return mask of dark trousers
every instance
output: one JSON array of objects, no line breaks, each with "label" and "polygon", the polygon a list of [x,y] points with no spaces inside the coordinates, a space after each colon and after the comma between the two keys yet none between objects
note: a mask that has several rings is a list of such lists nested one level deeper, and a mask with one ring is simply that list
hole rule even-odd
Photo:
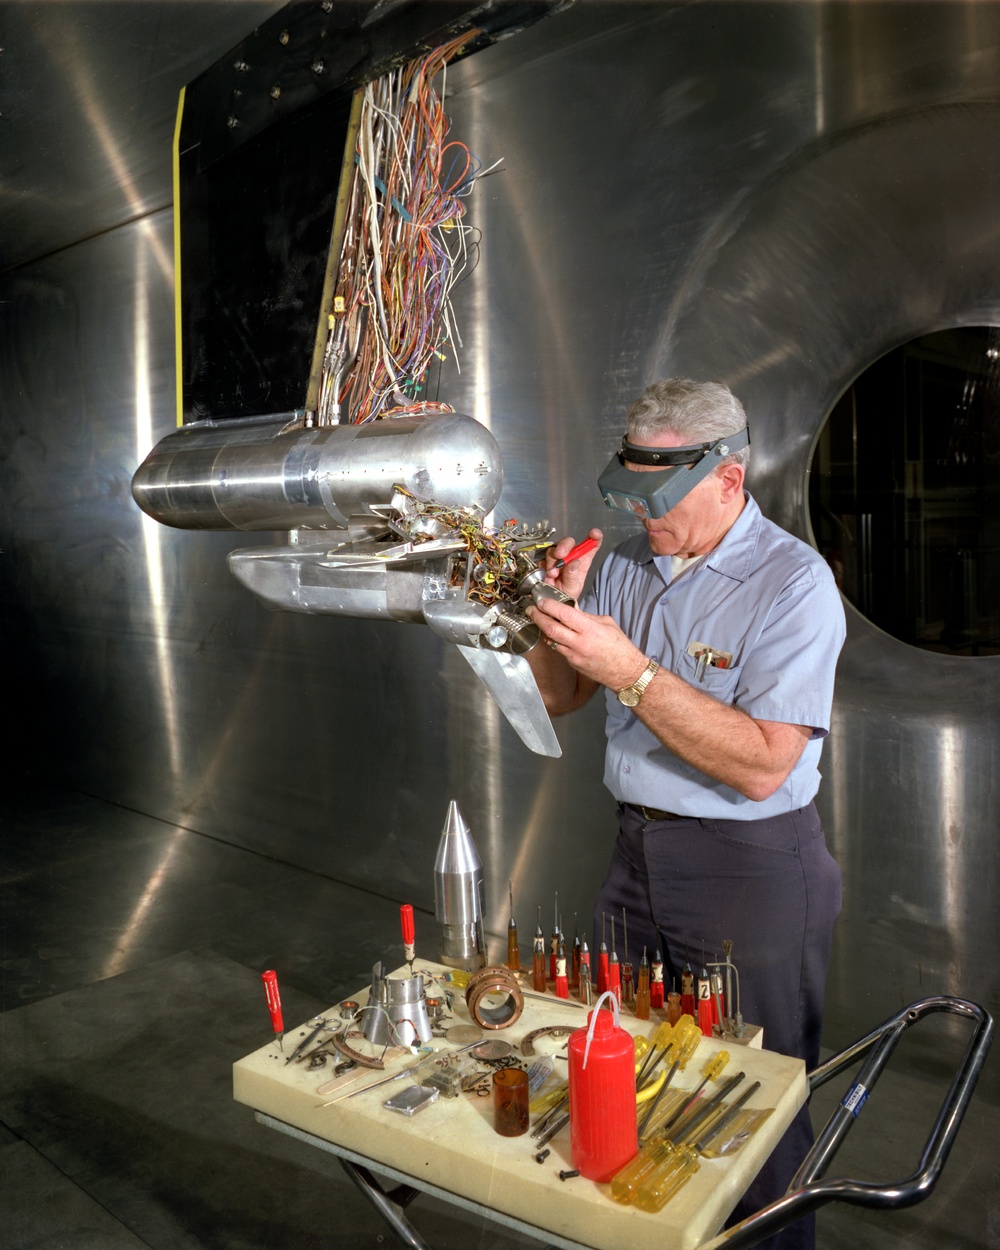
[{"label": "dark trousers", "polygon": [[[615,917],[617,951],[623,959],[622,912],[627,914],[629,959],[636,966],[644,946],[650,954],[661,945],[667,991],[689,960],[696,973],[703,960],[722,960],[724,939],[733,941],[732,960],[738,969],[743,1020],[763,1027],[764,1048],[803,1059],[809,1071],[818,1065],[825,979],[833,927],[841,902],[841,872],[827,850],[816,808],[810,806],[775,818],[751,821],[692,819],[647,822],[634,808],[619,805],[619,832],[610,866],[595,907],[593,951],[598,951],[603,916]],[[752,1213],[782,1195],[813,1140],[808,1111],[804,1106],[735,1210],[731,1223]],[[814,1244],[814,1219],[808,1216],[762,1244],[770,1250],[809,1250]]]}]

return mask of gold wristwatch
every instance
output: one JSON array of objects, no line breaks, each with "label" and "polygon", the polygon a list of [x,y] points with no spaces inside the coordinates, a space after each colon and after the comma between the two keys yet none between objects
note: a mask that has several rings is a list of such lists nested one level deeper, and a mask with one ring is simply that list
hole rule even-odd
[{"label": "gold wristwatch", "polygon": [[638,705],[644,692],[660,668],[656,661],[650,660],[640,676],[635,682],[625,687],[617,692],[617,699],[626,707],[633,708]]}]

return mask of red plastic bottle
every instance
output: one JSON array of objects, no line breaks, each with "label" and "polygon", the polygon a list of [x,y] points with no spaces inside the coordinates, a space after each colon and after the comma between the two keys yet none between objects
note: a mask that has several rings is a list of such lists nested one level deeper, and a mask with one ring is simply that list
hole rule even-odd
[{"label": "red plastic bottle", "polygon": [[[601,995],[588,1017],[588,1026],[573,1033],[569,1041],[569,1092],[572,1165],[586,1178],[598,1182],[608,1182],[638,1152],[635,1092],[635,1063],[633,1038],[619,1024],[618,1004],[612,992]],[[606,1001],[612,1005],[614,1014],[601,1008]]]}]

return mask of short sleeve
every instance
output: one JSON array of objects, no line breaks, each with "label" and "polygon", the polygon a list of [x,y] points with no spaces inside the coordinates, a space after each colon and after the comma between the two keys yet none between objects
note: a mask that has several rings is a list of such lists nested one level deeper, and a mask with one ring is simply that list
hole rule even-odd
[{"label": "short sleeve", "polygon": [[836,664],[847,632],[841,596],[827,567],[814,562],[802,569],[774,600],[752,646],[744,658],[733,700],[734,705],[755,719],[811,726],[814,738],[825,736],[829,732]]}]

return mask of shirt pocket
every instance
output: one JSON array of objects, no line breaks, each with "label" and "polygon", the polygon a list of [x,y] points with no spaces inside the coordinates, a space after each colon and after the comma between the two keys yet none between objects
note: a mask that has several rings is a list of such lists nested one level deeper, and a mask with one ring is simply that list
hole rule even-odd
[{"label": "shirt pocket", "polygon": [[701,668],[698,660],[685,651],[679,655],[674,666],[674,672],[696,689],[726,704],[732,703],[742,669],[742,665],[725,668],[709,665]]}]

